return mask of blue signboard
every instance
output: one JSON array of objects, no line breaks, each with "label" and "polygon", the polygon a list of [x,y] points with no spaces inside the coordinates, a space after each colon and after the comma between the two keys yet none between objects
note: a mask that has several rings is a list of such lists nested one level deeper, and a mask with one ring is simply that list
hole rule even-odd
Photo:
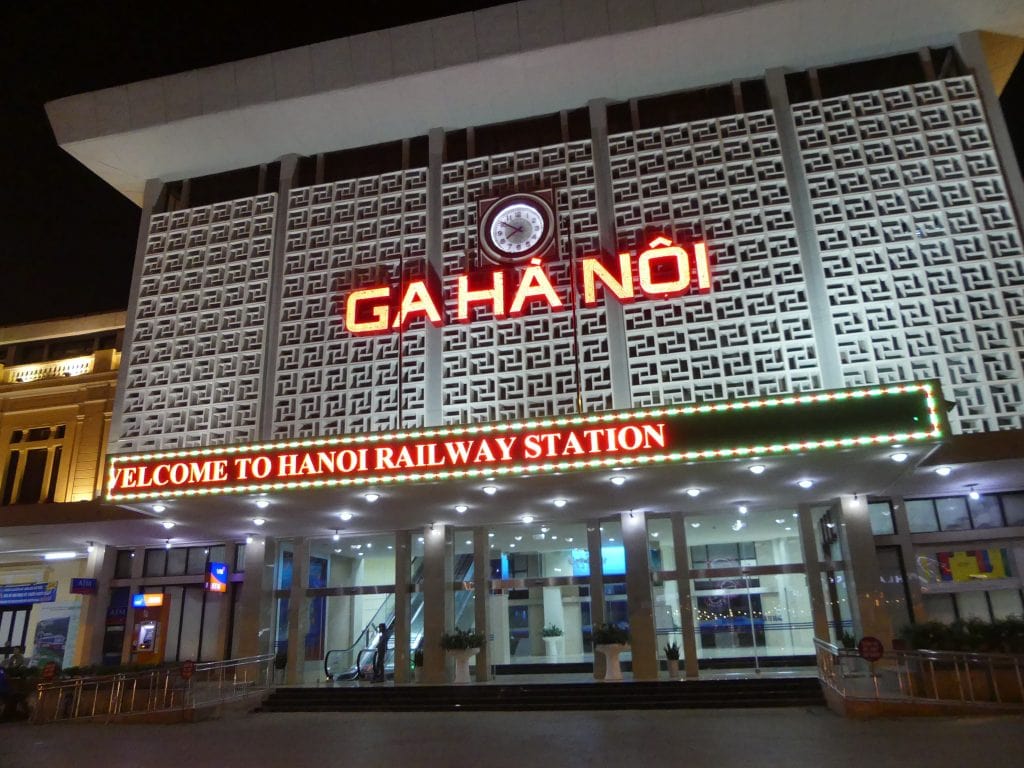
[{"label": "blue signboard", "polygon": [[0,585],[0,606],[45,602],[52,602],[56,601],[57,585],[54,581],[47,583],[40,583]]},{"label": "blue signboard", "polygon": [[208,591],[222,593],[227,591],[228,577],[228,567],[226,563],[210,562],[209,565],[206,587]]},{"label": "blue signboard", "polygon": [[73,594],[96,594],[98,590],[98,581],[94,578],[72,578],[70,592]]}]

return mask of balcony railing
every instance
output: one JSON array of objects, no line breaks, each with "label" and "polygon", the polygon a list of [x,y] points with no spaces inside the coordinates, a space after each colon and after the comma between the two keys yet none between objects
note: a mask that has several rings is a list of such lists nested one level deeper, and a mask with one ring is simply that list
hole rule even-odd
[{"label": "balcony railing", "polygon": [[861,658],[856,651],[844,649],[819,639],[815,639],[819,676],[824,686],[845,702],[876,703],[881,705],[914,706],[940,710],[954,708],[960,711],[1024,711],[1024,656],[1020,655],[920,650],[887,652],[880,661],[872,664]]},{"label": "balcony railing", "polygon": [[238,700],[268,691],[274,684],[273,653],[258,656],[222,661],[196,663],[190,676],[182,676],[183,667],[170,667],[129,674],[78,678],[39,684],[31,721],[37,724],[70,720],[91,720],[103,722],[146,714],[194,710]]},{"label": "balcony railing", "polygon": [[120,352],[113,350],[102,350],[93,354],[59,360],[0,367],[0,383],[6,384],[27,383],[50,379],[68,378],[105,370],[114,370],[119,366]]}]

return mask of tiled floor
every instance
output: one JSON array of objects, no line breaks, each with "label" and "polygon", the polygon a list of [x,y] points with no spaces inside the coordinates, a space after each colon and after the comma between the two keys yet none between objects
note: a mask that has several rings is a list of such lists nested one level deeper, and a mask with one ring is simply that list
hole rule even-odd
[{"label": "tiled floor", "polygon": [[21,723],[0,725],[0,765],[4,768],[37,768],[41,766],[179,768],[257,768],[327,768],[336,766],[421,768],[557,766],[594,768],[642,764],[644,768],[812,768],[907,768],[972,765],[981,760],[996,766],[1024,766],[1024,744],[1019,717],[950,718],[862,721],[843,720],[821,707],[809,709],[738,709],[604,712],[317,713],[249,715],[188,725],[146,725],[112,726],[77,724],[34,726]]}]

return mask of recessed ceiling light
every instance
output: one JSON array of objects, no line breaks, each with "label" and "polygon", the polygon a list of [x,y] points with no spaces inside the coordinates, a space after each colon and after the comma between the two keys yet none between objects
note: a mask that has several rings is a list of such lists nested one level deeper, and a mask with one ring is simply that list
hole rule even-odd
[{"label": "recessed ceiling light", "polygon": [[651,535],[654,538],[658,538],[659,536],[659,532],[655,531],[656,532],[652,532]]},{"label": "recessed ceiling light", "polygon": [[489,538],[493,538],[495,535],[495,533],[491,532],[489,532],[488,535]]},{"label": "recessed ceiling light", "polygon": [[43,555],[43,560],[59,560],[72,559],[77,557],[77,553],[69,551],[59,551],[57,552],[50,552]]},{"label": "recessed ceiling light", "polygon": [[359,544],[351,544],[350,547],[351,549],[356,550],[361,549],[361,545]]},{"label": "recessed ceiling light", "polygon": [[733,531],[739,531],[746,526],[744,521],[740,520],[736,520],[731,527]]},{"label": "recessed ceiling light", "polygon": [[796,512],[792,513],[792,515],[793,518],[798,518],[799,516],[800,515]]},{"label": "recessed ceiling light", "polygon": [[261,526],[265,524],[265,519],[260,517],[259,517],[252,519],[253,524],[257,526]]},{"label": "recessed ceiling light", "polygon": [[740,505],[738,509],[739,514],[744,515],[748,514],[748,507],[744,505]]},{"label": "recessed ceiling light", "polygon": [[563,498],[556,498],[551,502],[557,507],[562,508],[567,504],[567,500]]},{"label": "recessed ceiling light", "polygon": [[365,545],[367,549],[373,548],[371,547],[373,546],[371,542],[369,542]]},{"label": "recessed ceiling light", "polygon": [[488,495],[494,495],[498,490],[496,486],[490,485],[486,485],[481,488],[482,491]]},{"label": "recessed ceiling light", "polygon": [[938,475],[944,477],[949,475],[952,471],[952,467],[944,465],[935,468],[934,472]]},{"label": "recessed ceiling light", "polygon": [[898,452],[891,454],[889,458],[893,461],[897,463],[903,463],[909,458],[909,454],[904,452]]},{"label": "recessed ceiling light", "polygon": [[566,539],[565,540],[570,543],[571,543],[574,541],[574,537],[566,537]]},{"label": "recessed ceiling light", "polygon": [[161,524],[165,529],[169,530],[175,527],[175,522],[168,520],[164,520]]},{"label": "recessed ceiling light", "polygon": [[749,470],[753,475],[760,475],[765,471],[766,467],[760,464],[750,465]]},{"label": "recessed ceiling light", "polygon": [[522,522],[526,524],[530,524],[534,521],[534,517],[530,514],[526,514],[521,517]]},{"label": "recessed ceiling light", "polygon": [[807,479],[804,479],[798,482],[798,484],[802,489],[807,489],[811,488],[814,484],[812,480]]},{"label": "recessed ceiling light", "polygon": [[460,514],[464,514],[468,510],[468,506],[464,504],[457,504],[454,508],[456,512]]},{"label": "recessed ceiling light", "polygon": [[363,555],[364,557],[365,553],[361,551],[359,553],[358,551],[358,556],[362,557]]},{"label": "recessed ceiling light", "polygon": [[513,538],[517,541],[521,541],[523,538],[523,536],[521,535],[517,535]]},{"label": "recessed ceiling light", "polygon": [[552,540],[557,540],[559,537],[556,535],[551,535],[550,538]]},{"label": "recessed ceiling light", "polygon": [[152,508],[154,512],[159,513],[163,513],[166,509],[165,505],[157,503],[159,504],[154,504]]},{"label": "recessed ceiling light", "polygon": [[87,552],[91,553],[95,551],[95,547],[94,542],[88,540],[87,545]]},{"label": "recessed ceiling light", "polygon": [[472,541],[470,540],[466,540],[465,543],[465,545],[471,545],[472,543]]},{"label": "recessed ceiling light", "polygon": [[340,519],[343,521],[348,521],[352,519],[352,513],[348,511],[344,511],[339,514]]},{"label": "recessed ceiling light", "polygon": [[700,495],[701,490],[697,488],[689,488],[686,490],[686,494],[694,498]]},{"label": "recessed ceiling light", "polygon": [[610,542],[614,542],[615,540],[615,538],[613,537],[608,537],[608,539]]},{"label": "recessed ceiling light", "polygon": [[778,524],[784,524],[785,520],[782,518],[776,518],[775,521]]},{"label": "recessed ceiling light", "polygon": [[693,522],[690,524],[692,528],[699,528],[701,525],[701,523],[699,522]]},{"label": "recessed ceiling light", "polygon": [[393,545],[388,545],[387,548],[389,550],[393,550]]},{"label": "recessed ceiling light", "polygon": [[980,499],[980,495],[973,485],[970,487],[969,498],[976,501],[976,500]]},{"label": "recessed ceiling light", "polygon": [[615,475],[608,478],[612,483],[620,487],[626,480],[625,476],[619,475]]},{"label": "recessed ceiling light", "polygon": [[332,536],[332,540],[336,542],[340,540],[340,535],[336,530]]},{"label": "recessed ceiling light", "polygon": [[269,505],[269,501],[261,498],[256,501],[255,504],[259,509],[266,509]]},{"label": "recessed ceiling light", "polygon": [[783,529],[786,531],[791,531],[792,529],[791,527],[787,526]]},{"label": "recessed ceiling light", "polygon": [[514,543],[510,543],[510,548],[515,548],[516,546],[516,544]]},{"label": "recessed ceiling light", "polygon": [[548,526],[542,526],[541,528],[541,532],[544,533],[548,533],[550,529]]},{"label": "recessed ceiling light", "polygon": [[376,501],[380,498],[379,494],[375,492],[368,492],[363,495],[365,500],[372,503]]},{"label": "recessed ceiling light", "polygon": [[169,539],[165,541],[165,549],[168,549],[168,551],[171,547],[171,543]]},{"label": "recessed ceiling light", "polygon": [[422,537],[418,537],[418,541],[419,543],[423,543],[424,541],[424,537],[420,536]]},{"label": "recessed ceiling light", "polygon": [[255,538],[251,535],[247,535],[245,540],[247,545],[248,544],[252,544]]}]

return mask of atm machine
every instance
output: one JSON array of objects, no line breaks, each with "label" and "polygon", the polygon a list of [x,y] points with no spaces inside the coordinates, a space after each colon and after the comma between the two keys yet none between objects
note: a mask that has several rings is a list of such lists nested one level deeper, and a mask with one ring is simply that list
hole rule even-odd
[{"label": "atm machine", "polygon": [[131,647],[131,659],[134,664],[158,664],[164,661],[164,655],[166,646],[170,603],[170,596],[163,594],[139,594],[133,596],[133,607],[134,617]]}]

